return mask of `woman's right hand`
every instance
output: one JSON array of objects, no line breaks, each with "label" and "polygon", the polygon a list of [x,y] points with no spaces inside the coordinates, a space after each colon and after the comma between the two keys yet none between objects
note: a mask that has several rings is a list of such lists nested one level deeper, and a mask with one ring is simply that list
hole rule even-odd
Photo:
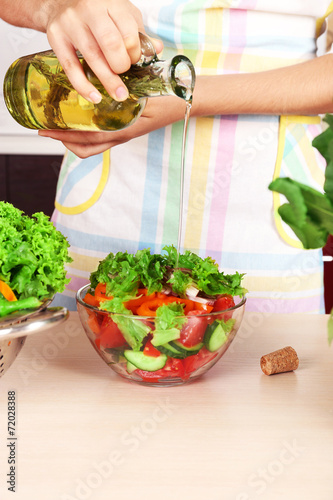
[{"label": "woman's right hand", "polygon": [[[42,4],[39,16],[43,21],[42,29],[46,32],[49,42],[66,74],[74,87],[83,97],[92,102],[96,103],[101,100],[101,96],[97,89],[88,81],[76,54],[76,50],[80,51],[90,67],[96,75],[109,94],[115,99],[119,101],[125,100],[128,96],[128,91],[118,75],[128,70],[130,66],[139,60],[141,53],[140,47],[139,32],[145,32],[141,12],[128,0],[63,0],[65,1],[53,0]],[[157,52],[162,51],[163,45],[159,40],[151,39]]]}]

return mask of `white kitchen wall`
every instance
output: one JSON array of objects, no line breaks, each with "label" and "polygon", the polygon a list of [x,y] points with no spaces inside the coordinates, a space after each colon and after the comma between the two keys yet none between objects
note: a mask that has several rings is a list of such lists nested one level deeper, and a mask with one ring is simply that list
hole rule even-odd
[{"label": "white kitchen wall", "polygon": [[49,49],[50,47],[46,35],[29,29],[12,26],[0,19],[0,125],[0,154],[63,154],[65,149],[61,142],[38,136],[37,131],[27,129],[21,126],[12,118],[5,105],[3,95],[3,82],[7,69],[13,61],[22,56]]}]

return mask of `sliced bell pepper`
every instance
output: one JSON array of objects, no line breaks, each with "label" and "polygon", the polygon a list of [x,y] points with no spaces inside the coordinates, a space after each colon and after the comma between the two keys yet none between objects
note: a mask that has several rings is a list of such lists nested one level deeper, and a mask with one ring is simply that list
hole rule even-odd
[{"label": "sliced bell pepper", "polygon": [[6,300],[11,301],[17,301],[15,294],[8,284],[1,280],[0,281],[0,292],[4,297]]},{"label": "sliced bell pepper", "polygon": [[161,306],[167,302],[163,300],[158,298],[152,298],[154,299],[147,300],[141,303],[141,304],[137,309],[137,315],[142,316],[147,316],[151,317],[152,316],[156,316],[156,310]]},{"label": "sliced bell pepper", "polygon": [[133,314],[138,314],[137,311],[140,305],[147,301],[147,300],[151,300],[155,298],[156,297],[156,293],[155,292],[151,293],[153,294],[147,295],[147,289],[138,289],[137,296],[138,297],[124,303],[125,307],[133,312]]},{"label": "sliced bell pepper", "polygon": [[94,295],[97,300],[99,303],[106,300],[110,300],[114,297],[106,295],[106,284],[104,283],[98,283],[98,284],[95,289],[95,293]]},{"label": "sliced bell pepper", "polygon": [[214,306],[212,305],[207,304],[199,302],[195,302],[194,300],[193,305],[194,303],[194,308],[192,309],[199,311],[203,311],[207,313],[209,313],[213,310]]},{"label": "sliced bell pepper", "polygon": [[163,305],[168,304],[175,302],[180,304],[184,304],[184,313],[187,314],[193,309],[194,305],[193,301],[188,299],[184,299],[177,297],[168,295],[158,292],[154,298],[148,298],[151,296],[147,296],[145,301],[142,301],[141,305],[137,309],[137,314],[140,316],[156,316],[157,309]]},{"label": "sliced bell pepper", "polygon": [[86,293],[85,298],[84,296],[83,301],[89,305],[91,305],[95,307],[97,307],[99,306],[99,302],[95,296],[89,293]]}]

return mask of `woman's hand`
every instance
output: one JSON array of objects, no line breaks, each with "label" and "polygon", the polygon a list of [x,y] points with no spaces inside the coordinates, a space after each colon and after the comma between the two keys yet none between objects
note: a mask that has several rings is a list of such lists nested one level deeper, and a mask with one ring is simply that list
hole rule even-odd
[{"label": "woman's hand", "polygon": [[[0,0],[0,18],[13,25],[34,29],[46,33],[50,44],[74,88],[86,99],[95,103],[100,102],[101,96],[97,89],[91,84],[85,76],[82,67],[76,54],[76,49],[80,52],[109,94],[115,99],[119,101],[125,100],[128,96],[128,91],[118,75],[128,70],[131,64],[136,63],[140,59],[141,51],[139,32],[145,33],[141,12],[128,0],[26,0],[14,2],[10,0]],[[156,39],[151,39],[157,53],[163,49],[163,43]]]},{"label": "woman's hand", "polygon": [[[54,0],[44,3],[41,7],[44,13],[44,28],[50,44],[57,56],[64,70],[75,89],[86,99],[95,103],[101,101],[101,96],[98,91],[86,78],[76,54],[76,50],[79,50],[108,93],[116,100],[121,101],[128,97],[128,91],[118,75],[128,70],[130,66],[139,60],[141,53],[140,47],[139,32],[145,32],[141,13],[129,0],[66,0],[62,1]],[[152,40],[156,47],[157,52],[162,50],[163,44],[157,40]]]},{"label": "woman's hand", "polygon": [[134,124],[127,128],[120,131],[104,132],[90,132],[63,130],[40,130],[39,135],[45,137],[49,137],[60,141],[71,151],[81,158],[85,158],[100,153],[117,145],[127,142],[132,139],[141,136],[170,124],[184,119],[186,106],[185,101],[177,97],[169,96],[167,97],[156,97],[148,99],[147,104],[140,118]]}]

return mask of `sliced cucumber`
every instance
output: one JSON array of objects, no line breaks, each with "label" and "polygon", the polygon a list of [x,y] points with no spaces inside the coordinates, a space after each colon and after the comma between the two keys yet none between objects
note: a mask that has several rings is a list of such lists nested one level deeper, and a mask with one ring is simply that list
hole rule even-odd
[{"label": "sliced cucumber", "polygon": [[182,359],[186,357],[187,353],[180,350],[176,348],[170,343],[166,343],[166,344],[160,346],[156,346],[157,349],[162,353],[168,356],[173,358]]},{"label": "sliced cucumber", "polygon": [[161,329],[155,329],[153,332],[153,338],[151,342],[156,348],[180,337],[180,330],[177,328],[170,328],[165,330]]},{"label": "sliced cucumber", "polygon": [[130,374],[136,370],[137,368],[137,367],[128,361],[127,362],[127,372]]},{"label": "sliced cucumber", "polygon": [[203,346],[205,344],[201,343],[200,343],[192,347],[188,347],[184,346],[181,342],[177,341],[173,341],[168,344],[175,349],[176,349],[186,357],[189,356],[197,354]]},{"label": "sliced cucumber", "polygon": [[227,341],[228,335],[232,329],[234,324],[235,320],[231,319],[226,322],[222,320],[218,320],[213,323],[207,327],[204,338],[204,342],[205,346],[210,352],[214,352],[221,348],[225,343]]},{"label": "sliced cucumber", "polygon": [[128,361],[137,368],[146,371],[155,371],[161,369],[165,366],[167,359],[167,355],[163,354],[157,357],[149,356],[146,355],[141,351],[124,350],[124,355],[127,360]]}]

